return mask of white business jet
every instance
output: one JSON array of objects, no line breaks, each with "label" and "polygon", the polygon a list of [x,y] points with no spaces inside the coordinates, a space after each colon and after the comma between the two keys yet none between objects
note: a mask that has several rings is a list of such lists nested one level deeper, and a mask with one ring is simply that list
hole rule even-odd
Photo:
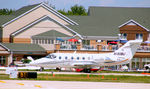
[{"label": "white business jet", "polygon": [[130,40],[117,50],[111,53],[96,54],[74,53],[53,53],[48,55],[48,56],[35,60],[34,60],[30,57],[27,58],[33,60],[28,64],[32,66],[46,67],[65,68],[81,68],[85,69],[82,71],[87,72],[91,72],[90,68],[91,70],[93,67],[108,66],[117,65],[126,64],[130,62],[133,57],[137,49],[140,45],[142,41],[140,40]]}]

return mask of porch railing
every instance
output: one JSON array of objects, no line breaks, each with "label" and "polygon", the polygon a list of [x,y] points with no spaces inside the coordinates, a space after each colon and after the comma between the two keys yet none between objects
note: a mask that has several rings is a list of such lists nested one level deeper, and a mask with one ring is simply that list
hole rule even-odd
[{"label": "porch railing", "polygon": [[[91,50],[95,51],[93,50],[106,51],[114,51],[118,49],[120,47],[117,45],[101,45],[101,47],[102,48],[98,49],[98,46],[82,45],[82,46],[78,48],[78,46],[76,45],[60,45],[60,50],[78,50],[76,49],[81,50]],[[137,50],[137,52],[150,52],[150,46],[140,46]]]}]

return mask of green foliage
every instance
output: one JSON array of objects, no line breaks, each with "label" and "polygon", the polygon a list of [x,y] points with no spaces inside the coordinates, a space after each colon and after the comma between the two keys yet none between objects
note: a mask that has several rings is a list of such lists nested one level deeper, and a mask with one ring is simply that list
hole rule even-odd
[{"label": "green foliage", "polygon": [[64,9],[62,10],[58,10],[58,12],[62,13],[64,15],[87,15],[86,9],[82,6],[75,5],[71,7],[71,10],[65,11]]},{"label": "green foliage", "polygon": [[[95,75],[89,74],[89,76],[88,78],[86,74],[76,75],[72,74],[74,75],[68,74],[55,74],[55,76],[52,75],[54,74],[38,74],[38,75],[37,79],[21,78],[17,78],[12,80],[40,80],[55,81],[84,81],[88,82],[86,81],[93,82],[114,82],[129,83],[150,83],[150,76],[132,76],[118,75]],[[0,74],[0,80],[9,80],[9,75],[4,74]],[[103,76],[103,78],[101,77]]]},{"label": "green foliage", "polygon": [[71,9],[71,11],[73,15],[87,15],[85,8],[82,6],[74,5],[76,6],[72,6]]},{"label": "green foliage", "polygon": [[64,15],[68,15],[67,14],[64,9],[62,10],[58,10],[58,12]]},{"label": "green foliage", "polygon": [[28,59],[25,59],[21,61],[24,63],[30,63],[32,61]]},{"label": "green foliage", "polygon": [[0,9],[0,15],[9,15],[13,12],[15,11],[11,9],[7,9],[3,8],[5,9]]}]

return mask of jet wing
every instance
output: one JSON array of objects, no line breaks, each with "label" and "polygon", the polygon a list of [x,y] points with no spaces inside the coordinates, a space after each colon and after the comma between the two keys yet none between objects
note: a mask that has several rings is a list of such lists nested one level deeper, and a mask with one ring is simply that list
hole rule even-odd
[{"label": "jet wing", "polygon": [[86,67],[92,67],[96,66],[96,63],[90,62],[80,62],[82,63],[76,62],[78,63],[72,63],[72,66],[77,67],[83,68]]}]

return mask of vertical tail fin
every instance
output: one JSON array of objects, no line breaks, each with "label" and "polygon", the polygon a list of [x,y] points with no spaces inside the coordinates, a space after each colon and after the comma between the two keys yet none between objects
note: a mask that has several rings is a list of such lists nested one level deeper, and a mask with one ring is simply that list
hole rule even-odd
[{"label": "vertical tail fin", "polygon": [[124,45],[114,52],[114,56],[115,54],[119,56],[117,57],[121,56],[124,56],[126,60],[127,59],[131,60],[136,52],[137,48],[139,47],[142,42],[142,40],[131,40],[126,43]]},{"label": "vertical tail fin", "polygon": [[31,60],[32,63],[34,60],[31,56],[28,56],[27,59]]}]

